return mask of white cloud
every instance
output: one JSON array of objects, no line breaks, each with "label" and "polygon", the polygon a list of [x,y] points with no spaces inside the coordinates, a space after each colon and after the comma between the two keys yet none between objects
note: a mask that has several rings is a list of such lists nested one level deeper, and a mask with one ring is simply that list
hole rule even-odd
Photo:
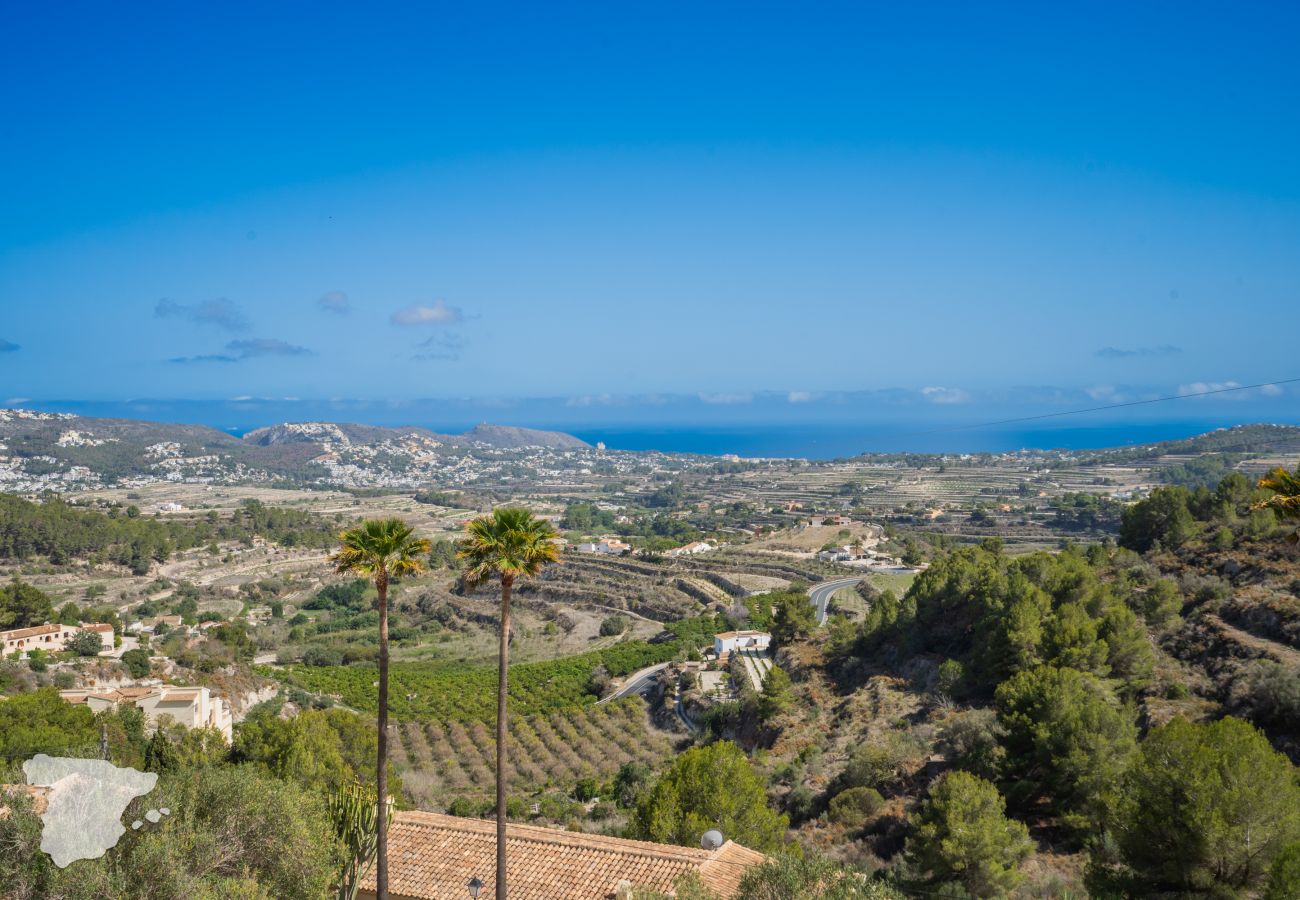
[{"label": "white cloud", "polygon": [[965,403],[971,399],[969,393],[962,389],[937,386],[928,386],[921,389],[921,394],[932,403],[944,405],[949,405]]},{"label": "white cloud", "polygon": [[792,404],[807,403],[819,399],[820,395],[812,392],[804,391],[790,391],[787,396],[787,401]]},{"label": "white cloud", "polygon": [[1243,389],[1239,383],[1234,381],[1224,382],[1198,382],[1180,385],[1178,389],[1179,396],[1195,398],[1199,395],[1209,395],[1204,399],[1245,400],[1254,397],[1280,397],[1286,392],[1279,384],[1264,384],[1257,389]]},{"label": "white cloud", "polygon": [[1114,385],[1103,384],[1101,385],[1096,385],[1084,389],[1086,394],[1094,401],[1102,401],[1116,403],[1120,403],[1125,402],[1129,399],[1127,395],[1119,391]]},{"label": "white cloud", "polygon": [[465,317],[462,310],[458,307],[448,305],[444,300],[438,299],[431,305],[413,305],[394,312],[390,318],[392,324],[402,326],[426,324],[439,325],[455,325],[464,321]]},{"label": "white cloud", "polygon": [[602,394],[598,395],[583,395],[570,397],[566,399],[565,405],[571,407],[609,406],[615,402],[613,395],[609,394]]},{"label": "white cloud", "polygon": [[1189,397],[1193,398],[1205,395],[1216,395],[1224,399],[1245,399],[1247,392],[1238,390],[1241,386],[1238,382],[1232,381],[1224,382],[1198,382],[1179,385],[1177,392],[1180,397]]},{"label": "white cloud", "polygon": [[735,405],[752,403],[753,397],[752,393],[742,392],[736,392],[732,393],[724,392],[713,393],[707,392],[701,392],[697,395],[703,403],[714,405]]},{"label": "white cloud", "polygon": [[318,309],[337,314],[347,314],[351,309],[348,296],[346,292],[335,290],[321,295],[317,301]]}]

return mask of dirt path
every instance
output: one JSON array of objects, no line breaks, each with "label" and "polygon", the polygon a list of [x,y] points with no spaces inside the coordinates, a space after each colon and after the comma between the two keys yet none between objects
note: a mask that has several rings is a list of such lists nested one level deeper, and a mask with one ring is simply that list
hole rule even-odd
[{"label": "dirt path", "polygon": [[1235,627],[1213,614],[1207,614],[1204,619],[1227,637],[1235,642],[1259,651],[1274,660],[1290,667],[1300,669],[1300,651],[1275,641],[1260,637]]}]

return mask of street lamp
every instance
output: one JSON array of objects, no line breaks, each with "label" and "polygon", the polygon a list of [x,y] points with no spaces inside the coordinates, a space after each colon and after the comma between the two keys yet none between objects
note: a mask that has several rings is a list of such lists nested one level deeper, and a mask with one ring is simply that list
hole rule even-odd
[{"label": "street lamp", "polygon": [[721,847],[724,842],[722,832],[716,829],[712,829],[704,833],[701,839],[701,846],[706,850],[715,850]]},{"label": "street lamp", "polygon": [[477,876],[473,876],[467,885],[467,889],[472,900],[478,900],[483,887],[483,883]]}]

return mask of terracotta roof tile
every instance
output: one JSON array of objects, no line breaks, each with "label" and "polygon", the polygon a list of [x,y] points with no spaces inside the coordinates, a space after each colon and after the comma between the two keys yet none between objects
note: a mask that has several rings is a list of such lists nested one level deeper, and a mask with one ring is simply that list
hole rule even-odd
[{"label": "terracotta roof tile", "polygon": [[163,691],[163,695],[160,702],[166,703],[175,702],[191,701],[197,698],[201,695],[201,691],[197,689],[182,689],[180,690],[168,688]]},{"label": "terracotta roof tile", "polygon": [[[745,870],[766,860],[764,855],[728,841],[718,850],[710,851],[510,823],[507,834],[508,864],[511,900],[590,900],[614,897],[621,882],[661,891],[670,890],[681,875],[696,871],[703,883],[724,897],[734,897]],[[495,879],[495,822],[413,811],[396,813],[389,834],[390,895],[425,900],[464,896],[469,878],[477,875],[490,891]],[[373,868],[362,884],[362,890],[374,892],[375,882]]]},{"label": "terracotta roof tile", "polygon": [[4,632],[0,632],[0,638],[7,640],[12,640],[23,639],[29,637],[60,633],[64,630],[66,626],[55,624],[43,624],[45,625],[35,626]]}]

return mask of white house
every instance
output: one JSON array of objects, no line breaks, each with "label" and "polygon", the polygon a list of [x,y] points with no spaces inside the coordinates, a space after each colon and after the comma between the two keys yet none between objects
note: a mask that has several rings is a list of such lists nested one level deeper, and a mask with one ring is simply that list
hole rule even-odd
[{"label": "white house", "polygon": [[714,648],[714,654],[720,660],[736,650],[767,650],[771,640],[771,635],[765,632],[749,630],[722,632],[715,635]]},{"label": "white house", "polygon": [[233,719],[229,705],[223,698],[213,696],[207,687],[184,688],[165,685],[102,690],[82,689],[61,691],[60,696],[71,704],[84,704],[93,711],[97,712],[125,704],[134,705],[144,712],[146,723],[155,726],[160,719],[168,717],[187,728],[212,728],[220,732],[228,743],[233,737]]},{"label": "white house", "polygon": [[105,623],[94,623],[86,624],[82,623],[81,629],[85,631],[98,634],[101,640],[101,652],[106,651],[110,651],[114,649],[114,631],[112,625]]},{"label": "white house", "polygon": [[854,545],[846,545],[830,549],[822,550],[817,553],[818,558],[825,561],[849,561],[861,558],[862,554],[855,552]]},{"label": "white house", "polygon": [[619,554],[632,549],[630,544],[614,538],[605,537],[596,542],[578,544],[576,548],[579,552],[590,553]]},{"label": "white house", "polygon": [[24,654],[34,648],[49,652],[60,652],[64,650],[66,643],[78,630],[76,626],[46,623],[42,625],[0,632],[0,638],[6,655],[16,652]]},{"label": "white house", "polygon": [[83,631],[95,632],[101,641],[103,651],[112,651],[114,644],[114,633],[111,625],[102,623],[75,625],[47,624],[0,632],[0,645],[3,649],[3,655],[14,653],[24,654],[33,649],[40,649],[45,652],[53,653],[65,651],[68,640]]},{"label": "white house", "polygon": [[810,517],[807,523],[811,527],[832,526],[847,526],[852,524],[852,520],[850,516],[842,514],[827,514],[825,515],[815,515]]},{"label": "white house", "polygon": [[687,555],[694,555],[700,553],[712,551],[714,548],[711,544],[702,541],[698,541],[668,551],[667,555],[671,557],[677,557]]}]

